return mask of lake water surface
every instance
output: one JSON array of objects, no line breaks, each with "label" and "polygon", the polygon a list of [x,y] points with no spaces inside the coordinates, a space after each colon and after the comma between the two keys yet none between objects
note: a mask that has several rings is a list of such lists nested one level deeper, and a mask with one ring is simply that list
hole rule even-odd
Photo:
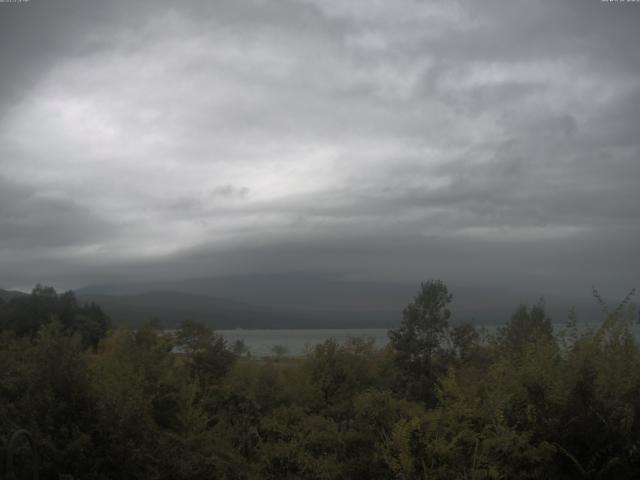
[{"label": "lake water surface", "polygon": [[330,338],[335,338],[338,343],[342,344],[350,337],[370,337],[375,340],[374,347],[383,348],[388,342],[387,329],[288,329],[277,330],[273,329],[255,330],[233,329],[235,330],[217,330],[216,333],[220,334],[231,345],[237,340],[243,340],[249,349],[252,356],[268,356],[273,355],[272,347],[283,346],[286,350],[286,355],[300,355],[305,353],[307,346],[312,347],[325,341]]},{"label": "lake water surface", "polygon": [[[378,328],[370,329],[273,329],[251,330],[238,329],[230,330],[217,330],[216,332],[224,337],[230,346],[237,340],[243,340],[250,351],[251,355],[260,357],[273,355],[273,347],[278,346],[283,346],[287,356],[295,356],[304,354],[307,349],[323,342],[330,338],[334,338],[339,344],[343,344],[349,337],[369,337],[375,339],[374,348],[382,348],[389,342],[388,329]],[[499,326],[491,326],[477,327],[483,329],[485,334],[494,334]],[[597,328],[597,325],[578,324],[578,329],[584,331]],[[636,338],[640,339],[640,325],[636,323],[633,328]],[[554,329],[556,333],[565,327],[565,324],[554,324]]]}]

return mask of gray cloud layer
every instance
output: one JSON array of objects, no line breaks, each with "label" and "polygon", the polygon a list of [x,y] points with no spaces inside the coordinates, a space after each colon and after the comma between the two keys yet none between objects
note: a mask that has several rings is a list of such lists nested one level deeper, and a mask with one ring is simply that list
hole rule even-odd
[{"label": "gray cloud layer", "polygon": [[0,6],[0,200],[0,285],[21,287],[43,280],[69,286],[112,278],[186,277],[238,272],[337,271],[348,277],[410,281],[437,276],[458,282],[519,283],[525,288],[583,289],[594,282],[624,289],[638,284],[640,145],[637,132],[640,101],[640,5],[594,1],[437,2],[364,0],[127,2],[33,1]]}]

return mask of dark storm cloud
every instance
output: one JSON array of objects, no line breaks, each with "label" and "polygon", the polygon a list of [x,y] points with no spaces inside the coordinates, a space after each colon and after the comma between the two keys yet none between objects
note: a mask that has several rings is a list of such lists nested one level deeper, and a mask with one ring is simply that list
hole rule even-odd
[{"label": "dark storm cloud", "polygon": [[13,255],[20,252],[31,255],[41,249],[67,247],[76,247],[99,241],[112,230],[112,226],[105,224],[90,211],[59,192],[39,192],[7,181],[0,177],[0,241],[4,251],[11,251]]},{"label": "dark storm cloud", "polygon": [[632,3],[519,1],[511,2],[318,1],[58,2],[31,1],[23,4],[0,4],[0,62],[0,246],[3,285],[22,285],[47,279],[70,286],[104,278],[194,276],[233,272],[338,271],[345,276],[416,281],[424,276],[532,286],[554,284],[561,290],[603,279],[621,289],[637,282],[640,263],[634,246],[639,232],[640,141],[637,135],[640,98],[640,56],[637,52],[640,7]]}]

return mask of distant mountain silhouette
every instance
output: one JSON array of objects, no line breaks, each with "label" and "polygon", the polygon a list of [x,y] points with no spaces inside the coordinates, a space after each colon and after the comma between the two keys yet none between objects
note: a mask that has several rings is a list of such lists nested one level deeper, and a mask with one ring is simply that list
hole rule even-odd
[{"label": "distant mountain silhouette", "polygon": [[[337,328],[394,327],[398,325],[402,316],[402,309],[413,299],[419,285],[384,282],[353,281],[331,276],[292,273],[285,274],[238,275],[157,282],[121,283],[87,286],[75,291],[82,301],[96,301],[118,322],[135,325],[153,316],[169,326],[187,318],[206,321],[216,328]],[[574,306],[580,322],[593,322],[603,319],[600,310],[588,291],[578,298],[543,292],[525,292],[489,286],[448,285],[453,295],[452,310],[454,322],[470,321],[476,324],[495,325],[505,323],[519,304],[533,304],[544,295],[548,313],[555,323],[566,321],[569,308]]]},{"label": "distant mountain silhouette", "polygon": [[201,321],[217,329],[248,328],[343,328],[390,327],[395,324],[391,315],[386,317],[379,311],[360,310],[356,311],[330,310],[321,311],[308,309],[261,306],[215,297],[172,291],[153,291],[130,295],[108,295],[78,291],[77,296],[81,302],[96,302],[112,319],[116,325],[135,326],[153,318],[166,328],[176,327],[182,320],[188,319]]},{"label": "distant mountain silhouette", "polygon": [[14,298],[17,298],[28,295],[26,293],[18,291],[0,289],[0,298],[4,301],[8,301]]}]

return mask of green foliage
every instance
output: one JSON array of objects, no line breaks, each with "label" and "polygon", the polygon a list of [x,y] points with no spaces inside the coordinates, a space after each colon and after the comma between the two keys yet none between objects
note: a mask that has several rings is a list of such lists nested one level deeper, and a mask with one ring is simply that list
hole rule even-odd
[{"label": "green foliage", "polygon": [[261,421],[260,434],[263,444],[260,452],[261,478],[278,480],[303,478],[313,480],[326,480],[340,478],[340,467],[337,457],[341,447],[336,424],[329,419],[319,415],[307,415],[301,407],[277,408],[272,414]]},{"label": "green foliage", "polygon": [[44,473],[54,470],[68,472],[77,468],[90,470],[94,464],[92,456],[91,419],[95,411],[88,369],[81,352],[80,337],[64,335],[61,325],[56,321],[42,327],[34,339],[20,338],[5,344],[0,352],[0,431],[6,433],[22,428],[28,428],[37,440],[37,444],[43,458],[42,467]]},{"label": "green foliage", "polygon": [[[609,313],[601,325],[592,331],[580,332],[573,314],[562,337],[553,336],[543,305],[519,307],[496,341],[485,342],[471,325],[448,326],[450,294],[442,282],[428,282],[405,311],[403,321],[388,348],[379,351],[368,338],[354,338],[342,345],[331,339],[314,347],[303,357],[253,359],[234,355],[217,334],[201,324],[186,321],[174,335],[148,324],[136,330],[115,330],[92,347],[73,296],[39,286],[24,304],[11,300],[0,306],[3,330],[0,339],[0,445],[18,427],[32,431],[42,459],[41,478],[112,479],[382,479],[636,479],[640,470],[640,347],[631,330],[636,313],[627,306]],[[429,378],[428,398],[418,393],[423,377]]]},{"label": "green foliage", "polygon": [[473,325],[466,323],[453,327],[450,332],[450,335],[452,347],[452,352],[456,358],[462,362],[467,362],[475,359],[476,361],[480,350],[480,335]]},{"label": "green foliage", "polygon": [[233,353],[238,356],[242,356],[243,354],[247,354],[247,356],[250,356],[250,349],[242,339],[238,339],[233,343],[232,348]]},{"label": "green foliage", "polygon": [[29,337],[33,338],[41,327],[55,321],[59,322],[65,332],[71,335],[78,333],[81,339],[83,348],[89,348],[96,349],[101,339],[105,337],[111,322],[101,308],[94,304],[79,305],[72,290],[59,295],[52,287],[37,285],[33,290],[31,295],[17,296],[8,301],[0,304],[0,330],[22,337]]},{"label": "green foliage", "polygon": [[452,297],[443,281],[436,280],[422,283],[420,290],[412,302],[403,310],[403,318],[399,329],[389,331],[389,337],[393,348],[396,354],[396,361],[400,370],[403,374],[402,383],[410,397],[424,402],[428,405],[433,405],[435,400],[435,394],[440,367],[435,357],[441,350],[448,328],[448,321],[451,315],[448,305],[452,301]]},{"label": "green foliage", "polygon": [[338,422],[340,426],[347,426],[355,417],[353,401],[357,393],[384,383],[390,383],[376,358],[372,344],[364,339],[353,338],[342,347],[333,339],[329,339],[322,344],[316,345],[304,362],[305,377],[310,384],[311,397],[309,401],[309,405]]},{"label": "green foliage", "polygon": [[280,360],[287,352],[287,350],[285,346],[281,345],[274,345],[271,350],[275,356],[276,360]]},{"label": "green foliage", "polygon": [[176,338],[177,346],[184,351],[189,369],[193,377],[197,378],[203,388],[220,381],[231,368],[236,359],[235,354],[229,350],[223,338],[215,333],[208,327],[201,323],[187,320],[182,322]]},{"label": "green foliage", "polygon": [[518,351],[525,345],[537,337],[541,337],[547,339],[552,339],[553,335],[553,330],[551,321],[546,315],[544,302],[541,299],[538,304],[530,307],[521,304],[516,310],[507,324],[500,333],[500,340],[504,347],[513,351]]}]

